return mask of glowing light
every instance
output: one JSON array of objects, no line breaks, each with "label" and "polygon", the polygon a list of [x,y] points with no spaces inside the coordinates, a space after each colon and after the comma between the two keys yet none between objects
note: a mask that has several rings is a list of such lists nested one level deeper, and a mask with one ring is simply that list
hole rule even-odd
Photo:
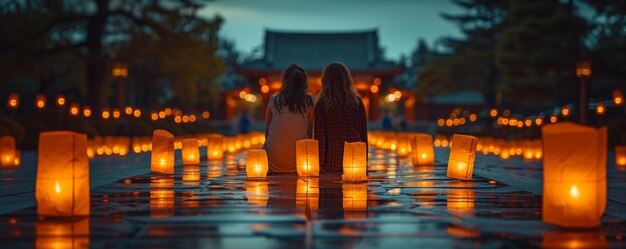
[{"label": "glowing light", "polygon": [[394,95],[396,99],[400,99],[402,97],[402,93],[400,91],[396,90],[397,91],[394,91],[393,95]]},{"label": "glowing light", "polygon": [[469,115],[469,119],[471,122],[475,122],[477,119],[477,115],[475,114],[471,114]]},{"label": "glowing light", "polygon": [[490,116],[492,117],[496,117],[498,114],[498,110],[494,108],[495,109],[491,109],[490,112]]},{"label": "glowing light", "polygon": [[570,112],[569,108],[567,107],[562,107],[561,112],[562,115],[566,117],[569,116]]},{"label": "glowing light", "polygon": [[376,85],[372,85],[370,88],[371,93],[378,93],[379,89],[380,88]]},{"label": "glowing light", "polygon": [[570,191],[569,192],[570,196],[576,199],[578,199],[580,196],[580,191],[576,185],[575,184],[570,187]]},{"label": "glowing light", "polygon": [[92,112],[90,107],[86,106],[84,107],[83,108],[83,116],[89,118],[91,116]]},{"label": "glowing light", "polygon": [[262,85],[260,89],[262,93],[268,93],[270,89],[269,86],[265,85]]},{"label": "glowing light", "polygon": [[133,108],[129,106],[126,106],[124,110],[125,114],[129,115],[133,114]]},{"label": "glowing light", "polygon": [[58,181],[56,181],[55,184],[55,192],[58,194],[62,193],[61,192],[61,187]]},{"label": "glowing light", "polygon": [[66,100],[64,96],[62,95],[58,95],[56,98],[56,104],[58,107],[62,107],[65,106]]},{"label": "glowing light", "polygon": [[137,118],[139,118],[141,115],[141,111],[139,109],[135,109],[133,112],[133,116]]},{"label": "glowing light", "polygon": [[542,125],[543,121],[543,119],[538,117],[538,118],[535,119],[535,124],[538,126]]},{"label": "glowing light", "polygon": [[202,118],[205,119],[209,119],[210,115],[211,114],[207,111],[204,111],[202,114]]},{"label": "glowing light", "polygon": [[596,114],[600,115],[604,115],[605,113],[605,104],[603,103],[599,103],[596,108]]},{"label": "glowing light", "polygon": [[117,108],[113,110],[112,114],[113,118],[118,119],[119,117],[120,119],[121,113]]}]

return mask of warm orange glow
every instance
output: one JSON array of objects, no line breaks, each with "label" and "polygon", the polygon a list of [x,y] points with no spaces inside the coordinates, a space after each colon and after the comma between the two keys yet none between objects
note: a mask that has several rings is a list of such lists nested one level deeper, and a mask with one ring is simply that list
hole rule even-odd
[{"label": "warm orange glow", "polygon": [[109,119],[110,117],[110,113],[109,109],[105,108],[102,110],[101,117],[104,119]]},{"label": "warm orange glow", "polygon": [[38,109],[44,109],[46,105],[46,96],[42,94],[38,94],[35,99],[35,107]]},{"label": "warm orange glow", "polygon": [[122,113],[118,110],[120,109],[114,108],[112,114],[113,118],[117,119],[120,118],[121,114]]},{"label": "warm orange glow", "polygon": [[558,118],[554,115],[553,114],[550,118],[550,122],[552,123],[556,123],[558,120]]},{"label": "warm orange glow", "polygon": [[181,116],[176,116],[174,119],[175,123],[181,123],[182,119]]},{"label": "warm orange glow", "polygon": [[182,154],[183,164],[186,165],[196,165],[200,163],[200,158],[199,151],[198,142],[197,138],[193,137],[194,138],[186,138],[182,140]]},{"label": "warm orange glow", "polygon": [[376,85],[380,85],[382,82],[383,81],[379,78],[374,78],[373,83]]},{"label": "warm orange glow", "polygon": [[136,118],[139,118],[141,115],[141,111],[139,109],[135,109],[133,112],[133,116]]},{"label": "warm orange glow", "polygon": [[448,212],[453,213],[457,215],[472,215],[474,211],[475,203],[474,205],[475,199],[475,194],[474,190],[468,189],[458,189],[452,188],[448,194],[447,198],[446,205]]},{"label": "warm orange glow", "polygon": [[175,194],[173,189],[174,187],[174,178],[160,178],[163,176],[158,176],[151,179],[150,188],[150,215],[155,218],[162,217],[168,217],[174,215]]},{"label": "warm orange glow", "polygon": [[126,78],[128,75],[128,71],[127,64],[123,62],[117,62],[112,64],[112,76],[116,78]]},{"label": "warm orange glow", "polygon": [[172,115],[172,111],[173,112],[171,108],[165,108],[165,109],[164,111],[166,116],[168,116]]},{"label": "warm orange glow", "polygon": [[259,78],[258,83],[261,85],[266,85],[267,83],[267,79],[265,78]]},{"label": "warm orange glow", "polygon": [[447,119],[446,122],[446,126],[451,127],[453,124],[453,120],[451,119]]},{"label": "warm orange glow", "polygon": [[124,110],[124,111],[126,115],[130,115],[133,114],[133,108],[129,106],[126,106]]},{"label": "warm orange glow", "polygon": [[477,119],[477,115],[475,114],[470,114],[469,119],[471,122],[475,122]]},{"label": "warm orange glow", "polygon": [[193,123],[194,122],[196,122],[197,118],[196,119],[196,115],[192,114],[190,115],[189,116],[189,121]]},{"label": "warm orange glow", "polygon": [[445,120],[443,119],[438,119],[437,123],[439,127],[440,126],[444,126],[445,124]]},{"label": "warm orange glow", "polygon": [[167,116],[166,115],[164,111],[159,111],[158,114],[158,118],[163,119]]},{"label": "warm orange glow", "polygon": [[362,142],[347,143],[347,141],[344,145],[343,166],[343,173],[342,178],[344,182],[350,182],[367,181],[367,148],[366,144]]},{"label": "warm orange glow", "polygon": [[543,163],[544,167],[542,213],[544,222],[564,227],[579,228],[599,226],[606,205],[607,195],[606,179],[607,131],[606,127],[597,129],[566,122],[557,124],[547,125],[542,128],[544,156]]},{"label": "warm orange glow", "polygon": [[599,115],[604,115],[606,110],[606,107],[604,103],[598,103],[598,105],[596,107],[596,114]]},{"label": "warm orange glow", "polygon": [[411,148],[412,162],[414,166],[434,165],[434,155],[433,140],[430,134],[421,133],[413,134]]},{"label": "warm orange glow", "polygon": [[570,111],[568,107],[564,106],[565,107],[562,107],[561,111],[561,115],[562,115],[566,117],[570,115]]},{"label": "warm orange glow", "polygon": [[478,138],[472,136],[466,135],[454,134],[452,138],[450,149],[450,153],[448,162],[447,177],[459,179],[464,180],[470,180],[472,176],[475,156],[478,142]]},{"label": "warm orange glow", "polygon": [[70,106],[70,114],[73,116],[77,116],[79,114],[80,110],[80,108],[78,104],[76,103],[71,103]]},{"label": "warm orange glow", "polygon": [[266,177],[268,170],[268,163],[267,154],[264,149],[249,149],[246,154],[246,174],[248,178],[253,178]]},{"label": "warm orange glow", "polygon": [[14,161],[17,157],[18,159],[18,153],[16,147],[16,142],[14,137],[10,136],[1,136],[0,139],[0,166],[6,167],[13,166],[17,166]]},{"label": "warm orange glow", "polygon": [[153,112],[152,114],[151,112],[150,118],[151,116],[151,120],[155,121],[159,119],[159,115],[155,112]]},{"label": "warm orange glow", "polygon": [[86,218],[72,219],[67,220],[49,219],[38,219],[34,227],[35,229],[35,240],[33,248],[40,249],[50,249],[73,248],[90,248],[90,218]]},{"label": "warm orange glow", "polygon": [[264,93],[268,93],[270,91],[270,87],[266,85],[264,85],[260,87],[261,92]]},{"label": "warm orange glow", "polygon": [[578,62],[577,63],[576,72],[576,76],[579,77],[590,77],[592,73],[591,64],[591,62],[587,60],[582,60]]},{"label": "warm orange glow", "polygon": [[170,174],[174,174],[174,164],[175,160],[174,155],[174,136],[170,133],[164,130],[157,129],[153,132],[152,141],[151,164],[151,171],[157,173]]},{"label": "warm orange glow", "polygon": [[613,101],[616,106],[620,106],[623,105],[624,99],[624,97],[622,92],[620,89],[616,89],[612,91],[612,95]]},{"label": "warm orange glow", "polygon": [[616,146],[615,149],[615,164],[618,166],[626,166],[626,146],[622,145],[620,146]]},{"label": "warm orange glow", "polygon": [[269,199],[269,189],[267,181],[261,180],[256,180],[252,181],[246,181],[246,193],[245,195],[247,199],[248,203],[254,206],[266,206]]},{"label": "warm orange glow", "polygon": [[91,117],[92,112],[90,107],[86,106],[84,106],[83,109],[83,116],[87,118]]},{"label": "warm orange glow", "polygon": [[57,95],[56,98],[56,104],[58,107],[62,107],[65,106],[66,100],[64,96],[62,95]]},{"label": "warm orange glow", "polygon": [[189,117],[187,115],[183,115],[182,118],[182,122],[184,123],[188,123],[189,121]]},{"label": "warm orange glow", "polygon": [[35,196],[37,201],[38,215],[57,216],[74,216],[89,215],[90,211],[89,164],[89,160],[87,156],[87,139],[86,135],[67,131],[40,132]]},{"label": "warm orange glow", "polygon": [[311,214],[316,212],[318,208],[319,196],[319,178],[308,177],[306,178],[298,178],[296,185],[296,208],[304,210],[305,214],[304,216],[307,217]]},{"label": "warm orange glow", "polygon": [[366,183],[343,183],[342,188],[343,195],[343,199],[344,219],[366,219],[367,203],[367,187]]},{"label": "warm orange glow", "polygon": [[378,93],[379,89],[380,88],[376,85],[372,85],[370,88],[371,93]]},{"label": "warm orange glow", "polygon": [[532,125],[532,121],[530,119],[526,119],[524,122],[524,124],[526,127],[530,127]]},{"label": "warm orange glow", "polygon": [[209,119],[210,115],[210,112],[206,111],[205,110],[202,114],[202,118],[205,119]]},{"label": "warm orange glow", "polygon": [[224,140],[223,136],[218,134],[212,134],[207,137],[207,159],[210,160],[220,160],[223,158],[224,150],[223,148]]},{"label": "warm orange glow", "polygon": [[409,137],[403,135],[399,135],[397,139],[397,146],[396,150],[397,152],[397,156],[403,158],[409,156],[409,154],[411,151],[411,141]]},{"label": "warm orange glow", "polygon": [[296,141],[296,166],[298,176],[319,176],[319,160],[318,141],[313,139],[304,139]]},{"label": "warm orange glow", "polygon": [[490,116],[492,117],[496,117],[498,114],[498,110],[494,108],[495,109],[491,109],[490,112]]},{"label": "warm orange glow", "polygon": [[19,105],[19,95],[15,93],[11,93],[8,98],[7,103],[7,107],[10,109],[17,109]]},{"label": "warm orange glow", "polygon": [[539,117],[538,116],[535,120],[535,125],[540,126],[543,124],[543,119]]}]

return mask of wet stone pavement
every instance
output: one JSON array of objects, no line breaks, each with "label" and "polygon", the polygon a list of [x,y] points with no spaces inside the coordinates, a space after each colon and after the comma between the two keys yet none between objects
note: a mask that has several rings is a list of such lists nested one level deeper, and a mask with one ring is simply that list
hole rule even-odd
[{"label": "wet stone pavement", "polygon": [[[479,156],[473,180],[465,181],[446,178],[447,150],[438,148],[436,166],[412,167],[409,159],[396,159],[395,155],[380,150],[370,149],[369,181],[365,183],[342,183],[340,175],[329,175],[318,178],[299,178],[294,175],[271,175],[262,180],[250,180],[245,177],[244,153],[231,154],[222,162],[206,162],[193,166],[182,166],[178,161],[175,175],[159,175],[148,173],[114,179],[124,174],[109,175],[109,183],[99,184],[91,190],[91,217],[63,218],[37,217],[35,205],[0,215],[0,248],[6,248],[418,248],[604,248],[626,248],[626,224],[624,217],[626,206],[623,202],[610,200],[601,228],[588,230],[567,230],[541,223],[541,197],[528,179],[534,179],[534,185],[541,181],[541,163],[524,163],[520,160],[501,161],[496,158]],[[609,185],[616,189],[626,190],[610,181],[624,181],[624,171],[610,170]],[[149,158],[144,155],[130,155],[141,158],[134,160],[136,167],[149,167]],[[6,195],[0,198],[0,204],[6,205]],[[3,182],[7,181],[6,173],[1,173]]]}]

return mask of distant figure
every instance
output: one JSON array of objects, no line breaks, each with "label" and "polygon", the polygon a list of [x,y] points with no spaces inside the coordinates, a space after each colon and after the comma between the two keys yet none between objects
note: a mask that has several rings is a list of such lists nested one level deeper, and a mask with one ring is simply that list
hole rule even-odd
[{"label": "distant figure", "polygon": [[266,116],[266,127],[265,131],[266,141],[264,147],[267,151],[269,164],[269,171],[275,173],[292,173],[296,172],[296,141],[310,137],[312,124],[313,98],[307,94],[308,86],[308,78],[305,70],[299,65],[293,64],[283,71],[283,84],[281,90],[275,95],[271,97],[267,107]]},{"label": "distant figure", "polygon": [[249,133],[250,129],[250,118],[247,114],[247,112],[248,111],[244,110],[241,115],[239,119],[239,129],[240,133],[245,134]]},{"label": "distant figure", "polygon": [[323,69],[322,76],[322,91],[318,94],[315,109],[315,115],[314,138],[319,141],[319,145],[320,167],[323,172],[341,172],[343,169],[343,155],[345,142],[363,142],[367,143],[367,123],[366,119],[365,108],[354,87],[350,72],[344,64],[335,62],[329,64]]},{"label": "distant figure", "polygon": [[383,116],[381,122],[381,129],[385,131],[389,131],[393,129],[392,119],[391,116],[388,111],[384,111]]}]

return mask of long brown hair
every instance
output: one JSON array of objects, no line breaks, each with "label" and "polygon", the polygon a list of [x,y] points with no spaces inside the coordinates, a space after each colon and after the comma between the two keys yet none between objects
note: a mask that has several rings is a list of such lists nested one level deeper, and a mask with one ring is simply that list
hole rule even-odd
[{"label": "long brown hair", "polygon": [[323,103],[325,108],[337,108],[344,109],[350,107],[357,107],[360,99],[354,87],[352,78],[349,70],[343,63],[337,62],[332,62],[324,67],[322,74],[322,90],[317,97],[317,103]]},{"label": "long brown hair", "polygon": [[300,65],[292,64],[283,71],[283,84],[280,91],[274,98],[274,104],[278,111],[281,112],[283,106],[287,106],[290,112],[295,113],[297,112],[302,114],[307,112],[308,108],[313,105],[312,98],[307,94],[308,86],[308,77],[306,71]]}]

